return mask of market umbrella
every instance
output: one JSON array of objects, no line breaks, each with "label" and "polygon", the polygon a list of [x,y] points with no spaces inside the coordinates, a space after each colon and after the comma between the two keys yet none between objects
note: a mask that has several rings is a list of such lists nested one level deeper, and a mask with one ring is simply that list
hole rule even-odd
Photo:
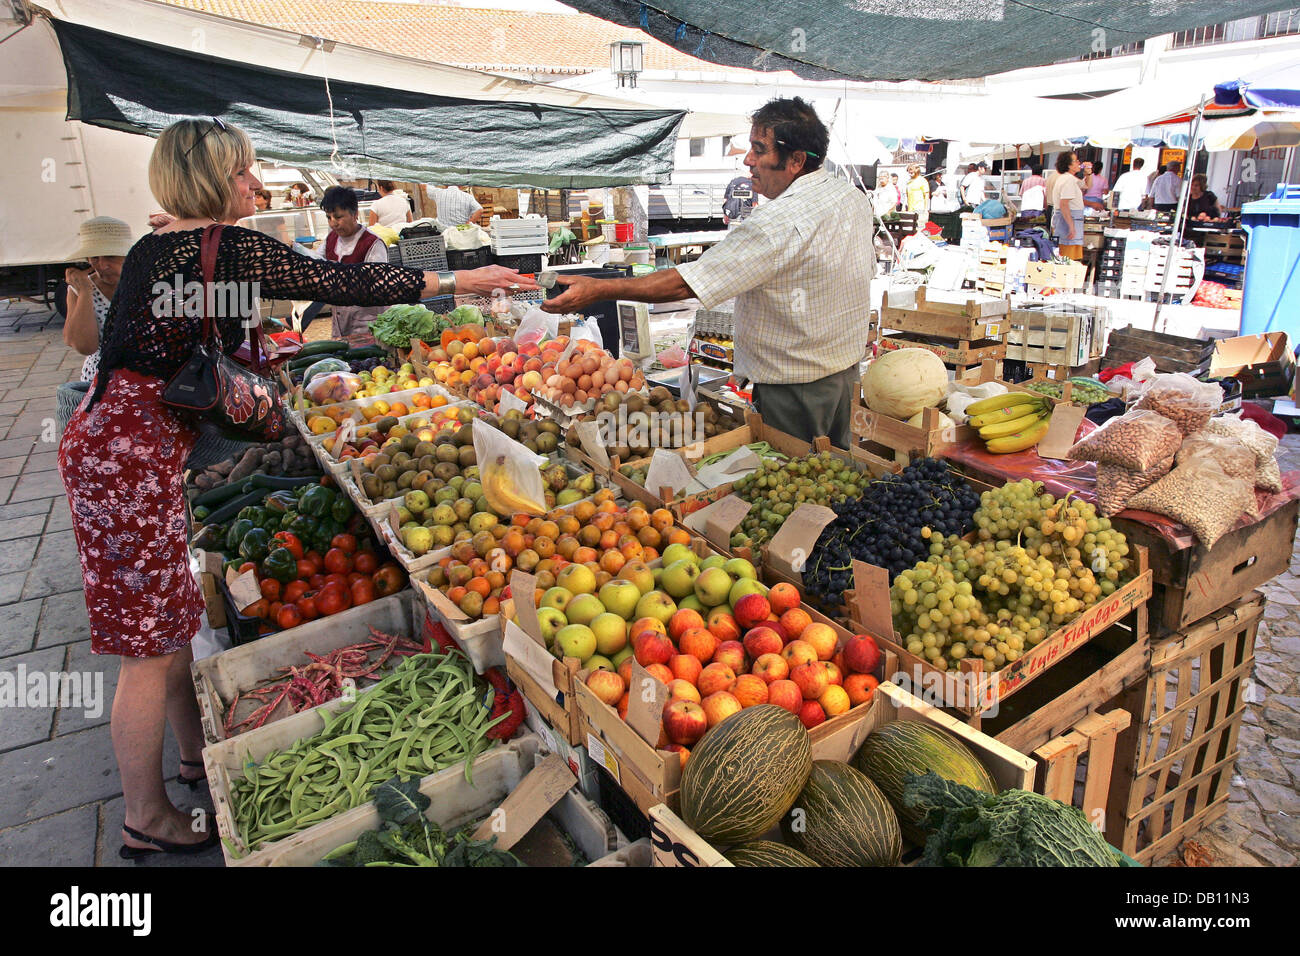
[{"label": "market umbrella", "polygon": [[1207,121],[1205,125],[1204,146],[1210,152],[1291,147],[1300,145],[1300,111],[1283,113],[1273,112],[1259,112],[1254,115],[1212,122]]},{"label": "market umbrella", "polygon": [[1235,107],[1253,107],[1263,109],[1300,109],[1300,63],[1292,63],[1281,66],[1269,67],[1239,78],[1218,83],[1214,88],[1214,105],[1226,108]]}]

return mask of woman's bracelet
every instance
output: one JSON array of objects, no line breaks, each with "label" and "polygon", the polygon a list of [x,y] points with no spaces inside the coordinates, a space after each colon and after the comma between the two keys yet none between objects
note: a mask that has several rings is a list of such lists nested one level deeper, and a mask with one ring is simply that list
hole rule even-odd
[{"label": "woman's bracelet", "polygon": [[445,295],[453,295],[456,291],[456,277],[454,272],[449,271],[443,272],[438,272],[439,282],[438,290],[437,294],[440,296]]}]

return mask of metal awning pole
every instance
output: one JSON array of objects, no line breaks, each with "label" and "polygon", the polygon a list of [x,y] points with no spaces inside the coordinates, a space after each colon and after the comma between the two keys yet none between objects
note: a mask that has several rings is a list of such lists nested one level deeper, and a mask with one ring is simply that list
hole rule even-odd
[{"label": "metal awning pole", "polygon": [[1171,236],[1155,314],[1153,318],[1153,328],[1157,331],[1163,332],[1165,323],[1160,317],[1176,253],[1180,247],[1181,235],[1184,225],[1190,186],[1189,166],[1194,164],[1197,153],[1197,139],[1205,105],[1205,97],[1201,96],[1196,115],[1192,124],[1188,153],[1190,161],[1184,163],[1182,186],[1173,224],[1173,231]]}]

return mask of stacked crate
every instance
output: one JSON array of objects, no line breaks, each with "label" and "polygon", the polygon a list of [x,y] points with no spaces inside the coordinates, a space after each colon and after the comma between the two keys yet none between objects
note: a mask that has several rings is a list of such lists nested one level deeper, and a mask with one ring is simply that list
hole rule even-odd
[{"label": "stacked crate", "polygon": [[987,295],[1000,297],[1007,293],[1007,277],[1008,255],[1007,246],[1001,243],[989,242],[981,247],[976,284],[976,290]]},{"label": "stacked crate", "polygon": [[1120,297],[1124,267],[1126,239],[1127,234],[1126,230],[1109,229],[1105,230],[1095,278],[1095,293],[1099,296],[1116,298]]}]

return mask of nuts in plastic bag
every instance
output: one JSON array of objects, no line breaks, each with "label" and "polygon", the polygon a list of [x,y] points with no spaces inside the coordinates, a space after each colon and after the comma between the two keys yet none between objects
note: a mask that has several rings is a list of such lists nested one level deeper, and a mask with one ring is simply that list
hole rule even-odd
[{"label": "nuts in plastic bag", "polygon": [[1275,493],[1282,490],[1280,468],[1274,456],[1279,442],[1275,436],[1261,428],[1257,422],[1229,415],[1214,418],[1202,429],[1205,433],[1235,438],[1255,454],[1257,470],[1255,478],[1255,487]]},{"label": "nuts in plastic bag", "polygon": [[1132,497],[1169,473],[1175,461],[1172,457],[1146,470],[1133,470],[1123,466],[1103,462],[1098,464],[1095,485],[1098,512],[1106,517],[1110,517],[1125,509]]},{"label": "nuts in plastic bag", "polygon": [[[1257,471],[1255,454],[1235,438],[1211,434],[1202,430],[1186,438],[1176,457],[1176,463],[1180,465],[1189,460],[1200,458],[1211,458],[1231,477],[1249,482],[1254,487]],[[1258,513],[1257,503],[1253,495],[1245,512],[1254,518]]]},{"label": "nuts in plastic bag", "polygon": [[1159,374],[1146,387],[1134,408],[1155,411],[1174,422],[1185,436],[1202,429],[1223,403],[1223,392],[1221,387],[1215,384],[1201,382],[1187,373]]},{"label": "nuts in plastic bag", "polygon": [[1197,458],[1177,466],[1167,475],[1131,498],[1127,507],[1163,514],[1186,525],[1207,548],[1212,548],[1219,538],[1231,528],[1248,507],[1254,494],[1249,481],[1229,477],[1213,459]]},{"label": "nuts in plastic bag", "polygon": [[1069,449],[1067,457],[1073,460],[1094,461],[1121,466],[1132,471],[1145,472],[1161,462],[1173,457],[1182,442],[1183,436],[1177,425],[1157,412],[1134,409],[1121,416],[1112,419],[1086,436]]}]

